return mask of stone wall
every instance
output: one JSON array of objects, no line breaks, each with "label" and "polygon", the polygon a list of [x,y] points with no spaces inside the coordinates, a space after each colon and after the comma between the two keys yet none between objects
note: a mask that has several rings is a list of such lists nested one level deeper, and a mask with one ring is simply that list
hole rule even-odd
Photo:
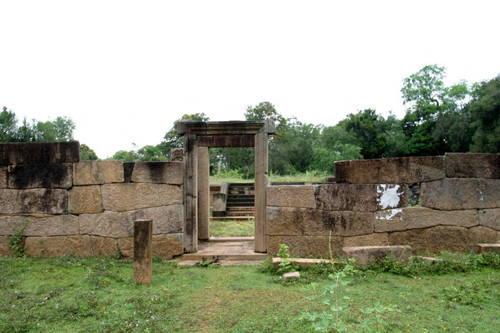
[{"label": "stone wall", "polygon": [[[382,159],[343,161],[335,163],[337,183],[321,185],[287,186],[267,186],[267,231],[268,253],[275,255],[281,243],[287,244],[294,256],[328,256],[330,247],[335,254],[341,254],[342,247],[384,245],[410,245],[415,252],[468,251],[477,243],[496,243],[500,241],[500,155],[490,154],[463,154],[451,153],[444,156],[430,157],[413,157]],[[420,203],[412,206],[408,205],[409,197],[414,197],[416,192]]]},{"label": "stone wall", "polygon": [[133,257],[133,225],[135,218],[153,219],[153,254],[165,257],[182,254],[183,197],[182,193],[183,175],[183,162],[151,162],[123,163],[116,161],[79,161],[79,142],[67,143],[22,144],[16,143],[0,144],[0,255],[12,254],[8,236],[16,234],[23,228],[25,252],[30,255],[55,256],[69,254],[83,256],[120,254],[126,257]]}]

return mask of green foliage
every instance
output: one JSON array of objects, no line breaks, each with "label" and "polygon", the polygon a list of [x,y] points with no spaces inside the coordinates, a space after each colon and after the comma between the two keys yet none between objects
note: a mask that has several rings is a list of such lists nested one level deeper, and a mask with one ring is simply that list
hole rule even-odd
[{"label": "green foliage", "polygon": [[473,92],[473,98],[467,107],[470,112],[473,121],[472,126],[475,130],[472,141],[471,150],[475,152],[500,153],[500,76],[489,81],[485,81],[475,86]]},{"label": "green foliage", "polygon": [[278,246],[280,246],[279,250],[276,256],[282,260],[278,263],[278,268],[277,273],[281,275],[285,273],[292,272],[295,268],[291,261],[289,260],[290,256],[289,251],[289,247],[285,244],[281,244]]},{"label": "green foliage", "polygon": [[4,105],[3,110],[0,114],[0,142],[45,142],[68,141],[73,141],[73,132],[75,128],[74,122],[70,119],[66,117],[58,117],[53,121],[47,121],[43,122],[34,120],[30,123],[24,118],[22,125],[18,127],[17,124],[17,119],[14,112],[10,111],[9,112]]},{"label": "green foliage", "polygon": [[85,144],[81,144],[80,147],[80,158],[82,161],[85,160],[97,160],[99,159],[97,155],[94,150],[89,147],[89,146]]},{"label": "green foliage", "polygon": [[[310,321],[313,331],[328,332],[333,331],[338,332],[367,331],[374,331],[387,326],[387,322],[381,315],[388,312],[401,312],[395,305],[386,306],[377,301],[371,306],[359,310],[364,314],[363,319],[358,322],[351,322],[345,319],[350,306],[348,302],[352,298],[346,295],[345,287],[353,283],[352,276],[357,272],[354,267],[354,259],[350,259],[345,264],[342,270],[329,274],[328,278],[332,281],[330,284],[324,285],[322,290],[318,293],[306,298],[309,300],[314,301],[321,297],[321,304],[328,306],[327,310],[320,312],[308,312],[303,315],[303,319]],[[318,283],[313,283],[304,289],[309,290],[317,290]]]},{"label": "green foliage", "polygon": [[15,256],[17,257],[21,257],[25,256],[25,251],[24,242],[25,236],[24,232],[29,222],[28,220],[23,220],[25,221],[18,221],[17,225],[18,229],[17,231],[13,229],[13,235],[10,236],[10,243],[9,241],[10,246],[13,251]]}]

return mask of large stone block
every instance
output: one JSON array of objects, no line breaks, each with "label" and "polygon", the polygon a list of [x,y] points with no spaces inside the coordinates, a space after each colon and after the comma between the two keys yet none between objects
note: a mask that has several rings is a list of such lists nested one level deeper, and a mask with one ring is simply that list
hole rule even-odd
[{"label": "large stone block", "polygon": [[14,251],[11,246],[10,242],[10,238],[4,236],[0,236],[0,256],[13,256],[15,252]]},{"label": "large stone block", "polygon": [[[183,254],[182,234],[170,234],[172,235],[153,236],[153,246],[152,250],[153,256],[159,256],[163,258],[171,258]],[[134,241],[132,236],[127,238],[118,238],[118,247],[121,255],[128,258],[133,258],[134,254]]]},{"label": "large stone block", "polygon": [[441,251],[462,252],[469,250],[471,247],[467,228],[450,226],[437,226],[426,229],[419,229],[389,233],[389,241],[390,245],[410,245],[413,249],[413,250],[421,253],[424,252],[437,253]]},{"label": "large stone block", "polygon": [[118,212],[106,211],[98,214],[83,214],[79,216],[80,220],[80,232],[81,234],[114,238],[127,237],[133,236],[133,228],[134,220],[140,218],[138,211],[126,212]]},{"label": "large stone block", "polygon": [[355,160],[335,162],[336,180],[339,183],[365,184],[404,183],[408,184],[441,179],[445,177],[444,160],[444,156],[436,156],[434,157],[402,157],[382,159]]},{"label": "large stone block", "polygon": [[14,189],[43,188],[60,188],[67,189],[72,187],[72,164],[65,163],[67,164],[46,164],[42,165],[38,164],[34,165],[13,165],[8,167],[8,187]]},{"label": "large stone block", "polygon": [[182,205],[173,205],[171,206],[167,206],[148,208],[142,209],[137,212],[137,218],[147,219],[153,221],[153,235],[166,234],[177,233],[182,232],[182,227],[184,219],[184,209]]},{"label": "large stone block", "polygon": [[162,184],[140,183],[131,183],[127,184],[108,184],[102,186],[103,204],[105,210],[120,211],[129,211],[144,208],[182,204],[183,196],[182,191],[180,186]]},{"label": "large stone block", "polygon": [[80,147],[79,142],[53,142],[51,143],[4,143],[0,144],[0,165],[4,166],[8,165],[31,164],[47,164],[70,163],[74,163],[80,161]]},{"label": "large stone block", "polygon": [[291,207],[312,208],[316,208],[316,203],[313,186],[307,185],[304,186],[300,185],[289,185],[285,186],[267,186],[267,206]]},{"label": "large stone block", "polygon": [[336,211],[322,211],[304,208],[276,207],[267,207],[267,235],[328,235],[331,231],[332,235],[347,236],[369,234],[373,232],[373,213],[369,212],[352,212],[346,211],[342,212]]},{"label": "large stone block", "polygon": [[319,185],[315,186],[316,207],[319,209],[337,211],[375,211],[383,209],[402,207],[406,205],[408,194],[408,186],[404,184],[328,184],[326,185]]},{"label": "large stone block", "polygon": [[119,161],[84,161],[74,164],[73,173],[73,185],[93,185],[113,183],[120,183],[124,182],[124,170],[123,163]]},{"label": "large stone block", "polygon": [[7,187],[7,167],[1,167],[0,165],[0,189],[8,188]]},{"label": "large stone block", "polygon": [[0,214],[31,214],[35,213],[46,214],[65,214],[68,210],[68,191],[61,189],[29,189],[25,190],[5,189],[0,189],[0,198],[2,203],[0,206]]},{"label": "large stone block", "polygon": [[373,233],[373,234],[357,236],[349,237],[344,237],[343,243],[344,247],[349,247],[372,246],[385,246],[389,245],[389,240],[388,233]]},{"label": "large stone block", "polygon": [[98,213],[103,211],[103,206],[101,188],[99,185],[92,185],[88,186],[76,186],[72,188],[69,192],[69,212],[72,214],[89,214]]},{"label": "large stone block", "polygon": [[500,179],[470,179],[448,178],[441,180],[422,184],[421,189],[421,205],[425,207],[444,210],[471,209],[496,208],[500,207]]},{"label": "large stone block", "polygon": [[500,231],[500,208],[495,209],[480,210],[479,213],[479,224],[482,226],[488,227],[495,230]]},{"label": "large stone block", "polygon": [[278,253],[281,244],[286,244],[289,248],[289,252],[292,257],[310,257],[308,256],[329,258],[330,254],[330,248],[331,248],[333,256],[340,256],[342,252],[343,242],[342,237],[332,236],[330,240],[328,236],[267,236],[267,251],[269,255],[274,256]]},{"label": "large stone block", "polygon": [[183,163],[179,162],[136,162],[132,174],[131,182],[142,183],[159,183],[177,185],[183,185]]},{"label": "large stone block", "polygon": [[445,225],[467,227],[477,226],[479,223],[477,210],[442,211],[421,207],[406,207],[404,208],[375,212],[375,219],[374,228],[375,232],[401,231],[405,230],[426,228],[434,226]]},{"label": "large stone block", "polygon": [[471,248],[477,244],[484,243],[496,243],[498,240],[498,235],[497,231],[494,230],[487,227],[479,226],[468,229],[469,244]]},{"label": "large stone block", "polygon": [[395,245],[391,246],[372,246],[350,247],[343,247],[343,255],[345,259],[353,258],[357,266],[365,267],[371,264],[375,264],[385,260],[391,257],[397,260],[403,261],[408,259],[412,254],[412,250],[410,246],[400,246]]},{"label": "large stone block", "polygon": [[119,253],[118,251],[117,240],[113,238],[94,236],[90,236],[90,239],[92,251],[92,255],[101,256],[110,256],[115,255]]},{"label": "large stone block", "polygon": [[14,235],[19,233],[24,227],[23,234],[27,236],[52,236],[75,235],[79,234],[79,220],[77,216],[71,215],[57,215],[53,216],[46,216],[42,217],[28,216],[0,216],[0,235]]},{"label": "large stone block", "polygon": [[446,177],[451,178],[500,178],[500,154],[467,153],[446,153],[445,157]]},{"label": "large stone block", "polygon": [[90,238],[88,235],[78,235],[74,236],[67,236],[45,237],[26,237],[25,250],[26,254],[33,256],[56,256],[69,255],[82,256],[92,256],[92,248]]}]

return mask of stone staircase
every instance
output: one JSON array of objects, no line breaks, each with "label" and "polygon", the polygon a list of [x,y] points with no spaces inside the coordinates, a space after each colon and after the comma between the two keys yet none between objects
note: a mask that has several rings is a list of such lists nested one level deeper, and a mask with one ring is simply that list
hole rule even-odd
[{"label": "stone staircase", "polygon": [[253,183],[230,183],[228,189],[226,205],[226,215],[221,217],[212,217],[211,220],[245,220],[254,218],[254,209],[255,211],[254,202],[255,188]]}]

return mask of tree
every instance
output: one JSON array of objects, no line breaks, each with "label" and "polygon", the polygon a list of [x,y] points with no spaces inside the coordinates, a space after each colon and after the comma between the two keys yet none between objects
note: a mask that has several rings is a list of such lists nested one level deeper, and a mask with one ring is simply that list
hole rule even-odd
[{"label": "tree", "polygon": [[178,133],[178,126],[180,121],[185,120],[200,121],[205,122],[210,120],[204,113],[196,113],[194,114],[185,114],[179,119],[175,121],[172,128],[165,134],[164,139],[161,143],[157,146],[162,155],[168,159],[170,159],[170,150],[173,148],[183,148],[183,141],[182,137]]},{"label": "tree", "polygon": [[96,153],[90,147],[85,144],[81,144],[80,147],[80,160],[97,160],[99,159]]},{"label": "tree", "polygon": [[471,147],[471,151],[477,152],[500,153],[500,76],[489,81],[485,81],[476,85],[473,90],[472,99],[466,108],[470,111],[473,123],[472,127],[475,131],[472,141]]},{"label": "tree", "polygon": [[417,72],[404,79],[401,91],[404,103],[410,105],[402,122],[402,129],[408,139],[408,149],[410,155],[428,155],[441,154],[453,147],[461,146],[452,140],[460,139],[444,124],[449,123],[451,119],[457,120],[457,117],[463,117],[462,121],[467,121],[464,115],[459,112],[467,100],[469,92],[468,85],[464,82],[448,87],[444,84],[445,68],[437,65],[427,65]]},{"label": "tree", "polygon": [[0,114],[0,142],[10,142],[15,140],[17,133],[17,119],[15,113],[11,111],[7,111],[7,107],[3,106],[3,110]]},{"label": "tree", "polygon": [[337,125],[337,126],[326,127],[322,129],[320,138],[313,148],[313,161],[311,165],[312,169],[325,172],[332,174],[334,173],[334,162],[342,160],[361,159],[361,147],[355,145],[356,139],[352,133],[348,132],[341,126]]}]

